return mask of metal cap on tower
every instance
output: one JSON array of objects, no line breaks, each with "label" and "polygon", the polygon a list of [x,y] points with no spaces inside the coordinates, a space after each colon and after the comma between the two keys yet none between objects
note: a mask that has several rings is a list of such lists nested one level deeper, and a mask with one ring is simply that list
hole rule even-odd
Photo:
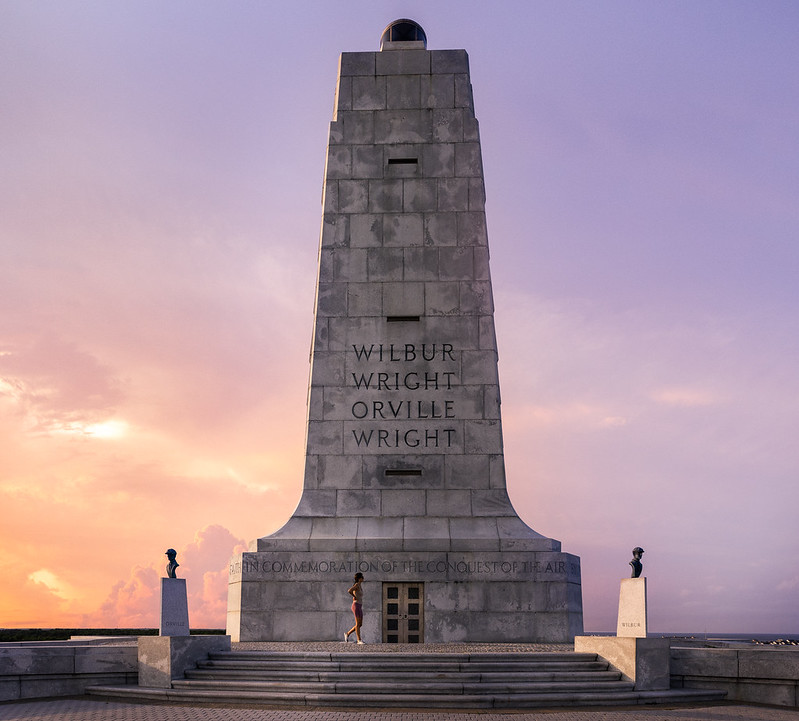
[{"label": "metal cap on tower", "polygon": [[385,43],[423,43],[423,47],[426,48],[427,39],[425,32],[421,26],[413,20],[407,19],[398,19],[389,24],[385,29],[381,37],[380,45],[382,50]]}]

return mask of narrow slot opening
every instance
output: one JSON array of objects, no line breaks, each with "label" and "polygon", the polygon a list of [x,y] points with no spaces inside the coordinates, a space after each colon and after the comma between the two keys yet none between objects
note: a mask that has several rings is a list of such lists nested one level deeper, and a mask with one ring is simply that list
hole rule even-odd
[{"label": "narrow slot opening", "polygon": [[387,322],[420,322],[420,316],[387,316],[386,319]]},{"label": "narrow slot opening", "polygon": [[387,160],[389,165],[399,165],[418,164],[418,158],[391,158]]},{"label": "narrow slot opening", "polygon": [[422,469],[385,469],[385,476],[422,476]]}]

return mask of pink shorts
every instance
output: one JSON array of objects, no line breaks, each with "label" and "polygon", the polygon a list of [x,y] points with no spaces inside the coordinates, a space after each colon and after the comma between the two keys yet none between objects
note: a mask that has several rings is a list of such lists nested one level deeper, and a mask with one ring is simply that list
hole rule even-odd
[{"label": "pink shorts", "polygon": [[351,608],[356,620],[362,620],[363,616],[362,608],[362,604],[356,601],[354,601]]}]

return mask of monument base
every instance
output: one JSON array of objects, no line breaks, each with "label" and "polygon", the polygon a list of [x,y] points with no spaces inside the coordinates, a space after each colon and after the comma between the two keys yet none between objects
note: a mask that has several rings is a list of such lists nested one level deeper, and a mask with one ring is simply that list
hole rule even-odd
[{"label": "monument base", "polygon": [[622,579],[620,587],[619,606],[617,628],[617,637],[623,637],[646,638],[648,629],[647,612],[647,598],[646,577]]},{"label": "monument base", "polygon": [[635,690],[662,690],[670,688],[670,639],[664,638],[606,637],[598,636],[580,636],[575,638],[574,647],[575,652],[597,653],[635,683]]},{"label": "monument base", "polygon": [[160,636],[190,636],[188,611],[186,579],[180,578],[161,578],[160,607]]},{"label": "monument base", "polygon": [[246,552],[231,560],[227,630],[233,641],[339,641],[354,622],[347,591],[357,571],[365,574],[362,636],[366,643],[479,642],[571,642],[583,629],[579,557],[558,551],[421,551],[417,552],[399,551],[274,551]]},{"label": "monument base", "polygon": [[[211,652],[231,651],[231,636],[215,635],[202,635],[181,637],[170,636],[162,637],[138,637],[138,685],[146,687],[171,688],[173,678],[183,678],[186,670],[195,667],[198,661],[206,658]],[[186,579],[162,579],[166,581],[182,580]]]}]

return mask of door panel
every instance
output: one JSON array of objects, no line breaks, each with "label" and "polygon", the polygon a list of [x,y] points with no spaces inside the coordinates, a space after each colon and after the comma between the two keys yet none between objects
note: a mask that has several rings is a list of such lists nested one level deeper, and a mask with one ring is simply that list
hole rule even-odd
[{"label": "door panel", "polygon": [[424,598],[424,583],[397,583],[383,582],[383,643],[424,643],[424,624],[423,620]]}]

